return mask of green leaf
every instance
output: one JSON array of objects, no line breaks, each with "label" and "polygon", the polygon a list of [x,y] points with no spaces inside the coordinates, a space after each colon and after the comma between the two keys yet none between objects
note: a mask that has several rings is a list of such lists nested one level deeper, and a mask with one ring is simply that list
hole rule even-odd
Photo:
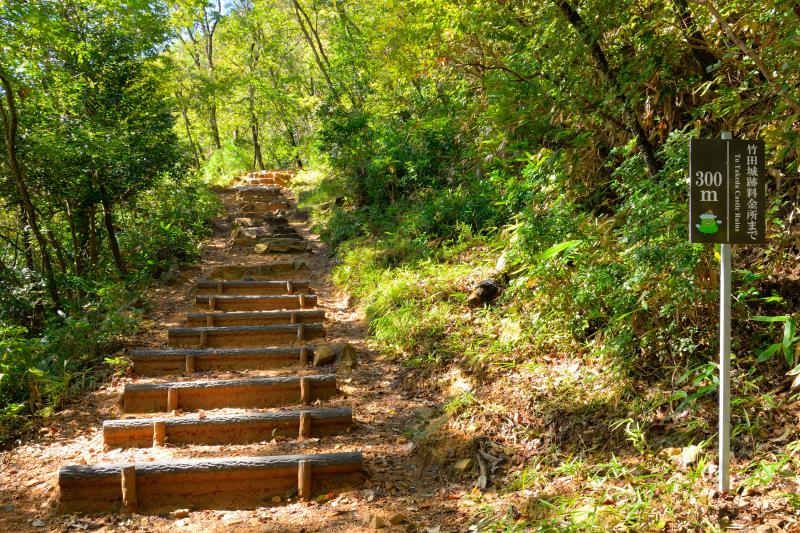
[{"label": "green leaf", "polygon": [[578,239],[564,242],[554,245],[533,257],[539,261],[548,259],[560,253],[570,251],[583,243],[583,240]]},{"label": "green leaf", "polygon": [[757,358],[757,362],[760,363],[764,362],[770,359],[782,346],[779,342],[771,345],[766,349],[758,353]]},{"label": "green leaf", "polygon": [[789,350],[792,345],[798,339],[795,337],[796,327],[796,322],[793,318],[784,322],[784,334],[782,343],[785,352]]},{"label": "green leaf", "polygon": [[763,316],[757,315],[759,316],[754,316],[750,318],[750,320],[760,322],[774,323],[775,322],[785,322],[791,319],[791,317],[786,315],[776,316]]}]

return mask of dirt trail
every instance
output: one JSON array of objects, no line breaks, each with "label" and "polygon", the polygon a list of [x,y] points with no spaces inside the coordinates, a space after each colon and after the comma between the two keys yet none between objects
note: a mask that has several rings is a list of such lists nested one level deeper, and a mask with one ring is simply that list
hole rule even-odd
[{"label": "dirt trail", "polygon": [[[178,376],[149,378],[118,376],[79,402],[52,417],[35,438],[21,442],[0,456],[0,531],[242,531],[369,531],[382,524],[384,531],[467,531],[469,509],[459,497],[472,488],[472,480],[452,470],[452,462],[462,457],[469,443],[452,438],[433,442],[427,434],[436,429],[441,399],[431,392],[404,383],[402,368],[367,347],[362,319],[348,304],[348,295],[338,293],[330,281],[331,260],[324,245],[303,224],[292,223],[311,245],[309,253],[256,255],[250,249],[230,247],[230,228],[226,218],[216,221],[217,233],[205,243],[200,265],[185,270],[167,284],[156,285],[147,297],[153,303],[142,331],[129,340],[129,348],[167,346],[166,328],[184,325],[186,313],[194,309],[194,285],[220,267],[232,265],[257,266],[279,261],[303,260],[309,269],[287,277],[310,279],[319,298],[319,307],[325,310],[327,343],[346,342],[358,348],[359,364],[355,369],[339,369],[338,384],[342,394],[318,407],[351,407],[355,426],[349,434],[300,441],[282,438],[246,445],[187,445],[147,448],[103,449],[102,420],[122,418],[118,403],[125,383],[194,380],[228,379],[330,372],[324,369],[307,370],[296,367],[280,370],[215,372]],[[240,510],[234,500],[218,509],[178,510],[160,514],[117,514],[63,515],[56,512],[58,467],[65,465],[167,461],[194,458],[329,453],[363,451],[367,480],[359,489],[308,502],[286,497],[254,509]],[[218,192],[229,213],[236,210],[235,194],[229,189]],[[243,413],[241,409],[220,409],[212,413]]]}]

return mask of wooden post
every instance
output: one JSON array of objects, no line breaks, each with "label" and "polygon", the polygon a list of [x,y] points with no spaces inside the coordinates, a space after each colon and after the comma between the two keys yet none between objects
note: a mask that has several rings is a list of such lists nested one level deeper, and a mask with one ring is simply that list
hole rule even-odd
[{"label": "wooden post", "polygon": [[211,295],[210,297],[209,295],[209,311],[214,311],[216,307],[216,300],[215,296]]},{"label": "wooden post", "polygon": [[287,294],[292,294],[293,292],[293,285],[291,281],[286,281],[286,284]]},{"label": "wooden post", "polygon": [[186,365],[186,372],[190,374],[196,372],[196,366],[197,368],[196,360],[196,356],[191,354],[186,356],[185,367]]},{"label": "wooden post", "polygon": [[199,348],[203,348],[207,347],[208,341],[208,333],[205,329],[200,332],[200,343]]},{"label": "wooden post", "polygon": [[121,469],[121,487],[123,507],[126,512],[133,513],[137,512],[138,508],[138,498],[136,482],[136,475],[135,466],[128,466]]},{"label": "wooden post", "polygon": [[312,472],[312,466],[310,462],[306,460],[300,460],[298,463],[298,494],[301,499],[306,500],[311,499],[311,486],[312,480],[311,476]]},{"label": "wooden post", "polygon": [[303,342],[305,339],[305,325],[300,323],[297,327],[297,342]]},{"label": "wooden post", "polygon": [[170,387],[167,392],[167,411],[173,411],[178,409],[178,388]]},{"label": "wooden post", "polygon": [[304,346],[300,348],[300,364],[303,366],[307,366],[309,363],[309,351],[307,346]]},{"label": "wooden post", "polygon": [[305,296],[303,294],[299,294],[301,295],[298,295],[299,305],[300,308],[305,308],[306,306]]},{"label": "wooden post", "polygon": [[311,413],[307,411],[301,411],[299,418],[299,425],[298,440],[302,441],[303,440],[311,436]]},{"label": "wooden post", "polygon": [[163,421],[153,421],[153,447],[157,447],[164,446],[166,435],[166,423]]},{"label": "wooden post", "polygon": [[206,318],[206,326],[209,327],[214,327],[215,318],[214,314],[209,313]]},{"label": "wooden post", "polygon": [[297,324],[298,318],[297,320],[297,315],[295,312],[291,312],[290,317],[290,324],[295,325],[293,324]]},{"label": "wooden post", "polygon": [[217,294],[223,294],[224,290],[222,281],[218,281],[217,284],[217,288],[216,290]]},{"label": "wooden post", "polygon": [[300,381],[301,395],[301,402],[307,405],[311,403],[311,381],[305,377],[301,377]]}]

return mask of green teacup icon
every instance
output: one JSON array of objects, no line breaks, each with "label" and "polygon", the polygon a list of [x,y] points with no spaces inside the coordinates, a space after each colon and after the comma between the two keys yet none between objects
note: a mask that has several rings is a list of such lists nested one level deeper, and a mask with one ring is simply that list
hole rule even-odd
[{"label": "green teacup icon", "polygon": [[718,231],[719,227],[722,223],[713,212],[709,211],[699,216],[701,222],[695,225],[701,233],[708,234],[714,234]]}]

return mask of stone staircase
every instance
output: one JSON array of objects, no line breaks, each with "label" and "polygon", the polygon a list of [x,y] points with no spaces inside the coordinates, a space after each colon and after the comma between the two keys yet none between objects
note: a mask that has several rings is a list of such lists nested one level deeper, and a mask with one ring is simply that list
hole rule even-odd
[{"label": "stone staircase", "polygon": [[[349,432],[354,424],[350,407],[325,407],[321,404],[339,395],[335,368],[311,366],[312,361],[330,362],[343,349],[324,344],[326,318],[311,281],[296,277],[308,271],[302,254],[307,253],[308,244],[286,217],[291,204],[281,189],[291,181],[291,171],[261,171],[244,176],[234,188],[237,208],[226,219],[234,226],[230,246],[268,255],[256,265],[224,265],[211,270],[210,277],[197,282],[192,299],[197,310],[186,315],[185,326],[168,328],[166,347],[130,350],[129,357],[136,382],[125,383],[119,404],[122,418],[103,422],[103,437],[106,448],[186,448],[227,445],[252,445],[276,439],[322,439]],[[132,463],[61,466],[58,475],[58,505],[61,512],[158,512],[181,508],[250,508],[270,505],[296,497],[304,499],[356,487],[365,479],[363,456],[357,451],[271,456],[261,455],[137,461]],[[236,372],[233,380],[217,374]]]}]

